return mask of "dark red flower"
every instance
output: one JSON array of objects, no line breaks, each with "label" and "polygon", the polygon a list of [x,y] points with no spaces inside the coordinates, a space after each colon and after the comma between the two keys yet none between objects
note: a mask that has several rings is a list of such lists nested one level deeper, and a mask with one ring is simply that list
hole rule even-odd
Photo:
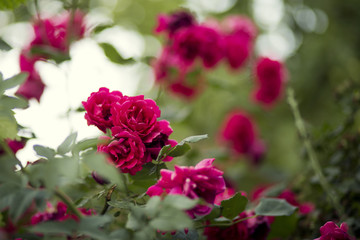
[{"label": "dark red flower", "polygon": [[161,113],[160,109],[152,99],[144,99],[143,94],[138,96],[130,97],[125,97],[121,103],[118,102],[113,104],[111,110],[111,118],[114,126],[118,126],[128,131],[134,132],[136,134],[142,139],[143,143],[150,143],[157,137],[161,134],[170,135],[173,131],[170,126],[168,121],[164,120],[156,120],[160,117]]},{"label": "dark red flower", "polygon": [[112,131],[113,139],[106,136],[101,137],[107,142],[101,143],[98,147],[98,151],[106,153],[109,155],[111,162],[124,173],[129,173],[133,175],[142,169],[142,165],[151,160],[145,154],[146,150],[145,146],[140,137],[135,133],[127,131],[120,127],[114,127],[110,130]]},{"label": "dark red flower", "polygon": [[285,80],[285,69],[282,63],[278,61],[263,57],[257,60],[255,70],[255,74],[257,83],[257,87],[253,94],[254,99],[258,102],[266,106],[271,106],[274,102],[280,98],[284,87]]},{"label": "dark red flower", "polygon": [[101,131],[106,132],[106,129],[113,127],[113,123],[111,117],[112,116],[111,109],[114,104],[118,102],[122,101],[123,97],[122,93],[118,91],[114,91],[110,92],[109,89],[102,87],[104,88],[100,88],[98,92],[93,92],[89,97],[86,102],[82,102],[83,105],[86,111],[85,115],[85,119],[87,120],[88,125],[94,125],[98,127]]}]

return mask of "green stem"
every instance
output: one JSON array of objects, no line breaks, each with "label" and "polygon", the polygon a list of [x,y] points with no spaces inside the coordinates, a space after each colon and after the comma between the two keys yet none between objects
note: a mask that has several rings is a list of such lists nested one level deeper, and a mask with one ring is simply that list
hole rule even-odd
[{"label": "green stem", "polygon": [[341,205],[336,193],[332,188],[323,173],[321,167],[311,143],[309,136],[299,110],[297,101],[295,99],[294,95],[294,91],[292,88],[288,88],[287,95],[287,99],[293,113],[295,120],[295,124],[300,135],[303,140],[303,143],[309,158],[312,167],[320,182],[320,184],[326,193],[330,201],[336,210],[340,218],[345,218],[345,213],[343,208]]},{"label": "green stem", "polygon": [[65,194],[65,193],[58,189],[55,189],[54,191],[55,195],[65,203],[73,214],[74,214],[80,219],[82,219],[82,214],[78,209],[70,198],[70,197]]},{"label": "green stem", "polygon": [[245,221],[249,219],[255,218],[259,215],[254,215],[249,217],[238,219],[235,221],[228,223],[219,223],[204,225],[197,227],[198,229],[202,228],[211,227],[229,227],[238,223]]},{"label": "green stem", "polygon": [[127,180],[124,174],[122,173],[120,174],[123,182],[125,192],[128,197],[130,194],[130,192],[127,185]]}]

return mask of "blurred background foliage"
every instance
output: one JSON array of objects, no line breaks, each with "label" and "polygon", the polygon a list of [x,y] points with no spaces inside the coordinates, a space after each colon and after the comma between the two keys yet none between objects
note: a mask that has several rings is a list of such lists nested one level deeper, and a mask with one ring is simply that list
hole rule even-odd
[{"label": "blurred background foliage", "polygon": [[[250,16],[258,26],[259,34],[256,44],[256,54],[272,54],[285,62],[288,69],[288,85],[294,88],[301,112],[328,180],[334,185],[347,212],[352,230],[360,236],[359,216],[360,207],[354,203],[360,199],[359,183],[360,179],[359,158],[359,124],[358,111],[360,96],[359,88],[360,70],[360,16],[359,12],[360,2],[355,0],[341,1],[336,0],[320,1],[288,0],[228,0],[224,1],[188,0],[80,0],[75,2],[85,11],[101,20],[101,24],[111,26],[118,25],[137,32],[144,37],[145,44],[142,59],[149,59],[156,57],[164,40],[154,34],[153,30],[156,25],[156,16],[160,13],[170,13],[181,8],[186,8],[193,12],[200,21],[209,18],[220,19],[230,14],[244,14]],[[285,183],[299,192],[301,198],[314,202],[318,209],[315,214],[302,221],[305,227],[298,230],[298,236],[306,236],[305,228],[312,232],[328,219],[344,217],[334,214],[330,205],[325,204],[326,200],[317,180],[307,161],[302,142],[298,136],[291,110],[286,100],[286,92],[276,105],[270,109],[265,109],[253,103],[250,98],[254,83],[252,74],[253,70],[248,66],[237,72],[230,71],[224,64],[214,70],[203,74],[208,81],[208,85],[199,97],[193,100],[180,99],[166,92],[155,84],[150,91],[141,91],[141,85],[146,81],[152,81],[153,77],[146,73],[138,72],[146,77],[139,84],[138,94],[143,94],[156,100],[162,111],[162,118],[169,120],[174,131],[172,137],[178,141],[190,135],[209,134],[209,139],[199,143],[185,156],[169,164],[192,165],[204,158],[216,157],[219,167],[225,170],[225,174],[238,190],[250,192],[259,184]],[[258,134],[265,142],[267,151],[262,163],[256,166],[251,164],[243,157],[233,157],[218,139],[219,129],[226,114],[234,108],[244,110],[251,114],[258,126]],[[35,14],[34,1],[29,1],[12,11],[0,11],[0,26],[30,20]],[[56,11],[71,6],[69,1],[39,1],[40,9]],[[12,47],[1,39],[0,48],[5,50]],[[305,224],[319,217],[320,220],[310,227]],[[3,40],[7,37],[0,35]]]}]

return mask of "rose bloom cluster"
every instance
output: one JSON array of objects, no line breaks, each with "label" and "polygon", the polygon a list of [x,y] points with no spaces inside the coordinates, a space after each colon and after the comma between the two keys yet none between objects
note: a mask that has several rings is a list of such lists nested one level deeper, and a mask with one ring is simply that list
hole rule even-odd
[{"label": "rose bloom cluster", "polygon": [[161,177],[156,184],[152,186],[146,191],[149,196],[161,196],[165,194],[176,195],[183,195],[191,199],[202,199],[205,203],[199,204],[192,209],[187,211],[188,215],[193,218],[209,214],[214,206],[216,196],[223,193],[225,189],[225,182],[223,176],[223,172],[219,170],[212,165],[215,159],[204,159],[194,167],[175,166],[174,171],[163,169],[160,171]]},{"label": "rose bloom cluster", "polygon": [[[181,11],[168,15],[159,15],[158,20],[158,25],[155,30],[156,33],[164,33],[166,37],[166,44],[159,57],[153,64],[156,82],[161,84],[165,84],[173,93],[188,98],[194,97],[203,89],[205,82],[202,73],[202,69],[213,69],[221,62],[225,62],[233,70],[237,70],[242,68],[246,63],[253,51],[253,47],[257,32],[256,28],[250,19],[244,16],[228,16],[220,22],[213,20],[202,23],[198,23],[192,14],[185,11]],[[281,93],[285,79],[283,64],[277,61],[262,57],[257,60],[255,64],[255,77],[258,86],[254,93],[255,100],[265,105],[270,105],[278,99]]]},{"label": "rose bloom cluster", "polygon": [[[100,88],[98,92],[93,92],[85,102],[82,102],[86,111],[85,115],[88,125],[95,125],[100,130],[105,133],[111,129],[111,137],[107,136],[102,136],[102,142],[98,147],[98,151],[105,153],[109,156],[110,162],[112,163],[124,173],[129,173],[133,175],[142,169],[142,165],[156,158],[163,146],[168,145],[175,146],[177,142],[168,138],[173,131],[168,121],[164,120],[158,120],[161,114],[160,109],[152,99],[144,99],[144,95],[134,96],[126,96],[118,91],[114,91],[110,92],[108,88]],[[171,161],[172,157],[167,157],[162,161]]]},{"label": "rose bloom cluster", "polygon": [[67,59],[69,54],[69,48],[72,41],[80,39],[84,37],[86,26],[85,28],[84,16],[80,11],[76,11],[73,16],[70,12],[66,12],[63,14],[55,17],[42,19],[40,18],[34,20],[33,27],[34,36],[30,43],[23,49],[21,51],[19,59],[20,68],[21,72],[29,73],[26,80],[19,88],[16,93],[16,94],[28,99],[35,99],[39,101],[44,90],[45,86],[38,72],[35,67],[35,63],[40,60],[45,61],[49,59]]}]

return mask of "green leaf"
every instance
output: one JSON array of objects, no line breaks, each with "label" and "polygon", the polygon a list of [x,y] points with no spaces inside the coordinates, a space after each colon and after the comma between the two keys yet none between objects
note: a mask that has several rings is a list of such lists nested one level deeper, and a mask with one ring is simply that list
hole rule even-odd
[{"label": "green leaf", "polygon": [[33,148],[35,151],[37,155],[42,156],[48,159],[51,159],[55,157],[56,153],[54,149],[47,147],[39,145],[34,145]]},{"label": "green leaf", "polygon": [[48,59],[52,59],[53,60],[58,64],[59,64],[65,61],[70,60],[70,55],[66,52],[62,52],[55,48],[54,47],[42,45],[43,46],[36,47],[38,46],[34,46],[30,49],[30,53],[36,55],[44,56]]},{"label": "green leaf", "polygon": [[0,50],[7,51],[11,50],[12,48],[8,43],[1,38],[0,39]]},{"label": "green leaf", "polygon": [[0,92],[4,92],[6,90],[17,86],[21,84],[25,81],[28,76],[28,73],[21,73],[3,81],[0,81]]},{"label": "green leaf", "polygon": [[129,210],[133,204],[131,202],[127,201],[119,201],[113,200],[115,201],[110,201],[109,200],[108,205],[118,209],[125,209]]},{"label": "green leaf", "polygon": [[8,138],[12,139],[16,139],[18,130],[17,129],[17,124],[16,120],[12,114],[12,112],[10,111],[0,111],[0,140],[6,139]]},{"label": "green leaf", "polygon": [[9,10],[14,9],[20,5],[26,2],[28,0],[1,0],[0,3],[0,10]]},{"label": "green leaf", "polygon": [[77,133],[72,133],[63,141],[57,149],[57,152],[62,155],[63,155],[69,152],[72,148],[75,143],[77,137]]},{"label": "green leaf", "polygon": [[234,196],[228,199],[222,201],[221,204],[222,212],[222,216],[228,218],[228,219],[232,219],[237,216],[242,212],[244,211],[248,202],[248,199],[245,197],[240,194],[242,193],[236,193]]},{"label": "green leaf", "polygon": [[126,64],[131,64],[135,62],[136,61],[132,58],[130,58],[124,59],[120,54],[111,44],[107,43],[99,43],[99,45],[103,50],[108,59],[112,62],[115,63],[123,65]]},{"label": "green leaf", "polygon": [[112,24],[102,24],[97,26],[91,31],[96,34],[97,34],[104,30],[115,26]]},{"label": "green leaf", "polygon": [[262,198],[259,203],[255,210],[256,215],[265,216],[289,216],[294,213],[294,212],[297,208],[288,203],[287,201],[283,199],[267,198]]},{"label": "green leaf", "polygon": [[174,235],[172,239],[177,240],[198,240],[199,238],[199,233],[195,230],[190,230],[186,233],[185,234],[184,230],[180,230],[182,231],[177,231],[175,235]]},{"label": "green leaf", "polygon": [[174,157],[178,157],[183,155],[191,149],[190,145],[186,143],[185,143],[181,145],[177,145],[173,148],[172,148],[168,154],[168,156]]},{"label": "green leaf", "polygon": [[197,142],[208,138],[208,134],[203,134],[205,135],[197,135],[188,137],[184,139],[180,142],[180,144],[183,143],[195,143]]},{"label": "green leaf", "polygon": [[120,229],[116,230],[109,235],[111,236],[109,236],[111,240],[120,240],[118,239],[125,240],[130,240],[131,238],[131,236],[128,230],[126,229]]},{"label": "green leaf", "polygon": [[104,216],[94,216],[86,217],[82,218],[80,224],[79,222],[78,232],[82,234],[84,234],[90,237],[92,237],[96,239],[102,239],[107,240],[109,239],[107,235],[104,231],[100,230],[100,228],[105,226],[107,224],[112,221],[111,217],[107,215],[102,215]]},{"label": "green leaf", "polygon": [[168,205],[180,210],[185,210],[190,209],[196,206],[198,202],[197,200],[191,199],[187,197],[180,195],[168,195],[164,198],[163,203],[163,204]]},{"label": "green leaf", "polygon": [[121,189],[123,188],[123,183],[121,179],[120,172],[116,167],[110,164],[107,160],[105,155],[94,152],[88,152],[90,153],[86,153],[83,157],[85,165],[92,171],[96,171],[100,176],[103,176],[111,182],[117,184],[117,187]]},{"label": "green leaf", "polygon": [[1,104],[0,108],[5,109],[5,108],[9,109],[20,108],[24,109],[28,107],[28,102],[26,99],[18,97],[11,97],[3,95],[0,100],[0,104]]},{"label": "green leaf", "polygon": [[49,234],[54,234],[63,233],[69,235],[71,235],[76,229],[78,225],[78,224],[75,220],[71,219],[63,221],[60,222],[58,221],[49,221],[40,223],[34,226],[29,229],[31,232]]},{"label": "green leaf", "polygon": [[159,162],[160,162],[162,158],[163,159],[165,157],[171,148],[171,145],[166,145],[163,147],[162,148],[159,153],[156,160],[154,161]]},{"label": "green leaf", "polygon": [[11,204],[9,207],[9,213],[11,218],[16,221],[30,206],[35,198],[36,198],[40,191],[28,189],[24,189],[20,191],[19,191],[13,196]]},{"label": "green leaf", "polygon": [[190,228],[193,226],[193,222],[190,218],[184,211],[177,209],[169,207],[164,207],[159,213],[157,217],[149,222],[149,225],[155,229],[157,229],[161,231],[165,231],[182,230],[185,228]]}]

